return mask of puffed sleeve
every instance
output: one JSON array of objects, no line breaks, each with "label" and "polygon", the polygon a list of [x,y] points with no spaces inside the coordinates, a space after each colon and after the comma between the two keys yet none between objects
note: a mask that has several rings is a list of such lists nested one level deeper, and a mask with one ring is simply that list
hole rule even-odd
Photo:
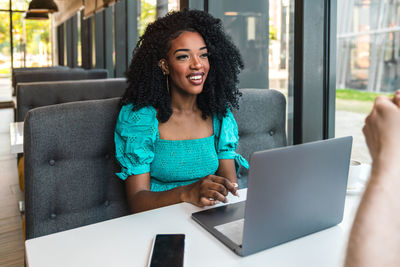
[{"label": "puffed sleeve", "polygon": [[235,159],[235,164],[238,171],[239,166],[242,166],[248,169],[249,165],[247,161],[241,155],[236,153],[235,151],[237,147],[239,139],[238,132],[238,127],[233,115],[228,108],[226,116],[216,122],[217,126],[216,141],[216,148],[218,159]]},{"label": "puffed sleeve", "polygon": [[132,111],[132,104],[130,104],[122,107],[117,120],[114,137],[116,149],[116,157],[121,167],[121,172],[115,174],[120,178],[124,180],[129,176],[150,172],[150,165],[154,157],[154,143],[158,134],[158,122],[156,116],[156,110],[152,107],[145,107],[135,111]]}]

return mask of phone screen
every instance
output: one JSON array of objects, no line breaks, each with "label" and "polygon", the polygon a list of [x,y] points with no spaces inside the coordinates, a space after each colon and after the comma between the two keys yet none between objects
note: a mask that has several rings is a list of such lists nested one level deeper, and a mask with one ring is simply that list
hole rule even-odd
[{"label": "phone screen", "polygon": [[166,266],[183,267],[184,252],[185,238],[185,234],[158,234],[155,239],[152,252],[151,261],[149,266],[151,267]]}]

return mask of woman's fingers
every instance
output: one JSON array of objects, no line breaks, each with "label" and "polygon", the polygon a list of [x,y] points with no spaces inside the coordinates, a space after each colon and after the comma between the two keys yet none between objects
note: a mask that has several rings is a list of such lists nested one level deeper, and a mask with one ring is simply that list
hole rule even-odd
[{"label": "woman's fingers", "polygon": [[192,191],[194,198],[192,203],[201,206],[211,206],[222,202],[226,203],[227,199],[226,197],[230,191],[233,194],[238,196],[237,192],[238,186],[236,183],[232,183],[226,178],[214,175],[210,175],[194,184]]},{"label": "woman's fingers", "polygon": [[206,197],[201,197],[200,200],[200,206],[211,206],[215,205],[219,203],[219,201],[212,199],[210,199]]},{"label": "woman's fingers", "polygon": [[213,190],[219,192],[223,195],[226,196],[228,193],[229,192],[227,188],[222,184],[215,182],[210,182],[208,185],[208,189]]},{"label": "woman's fingers", "polygon": [[222,194],[219,192],[214,190],[208,189],[201,195],[203,196],[208,198],[208,199],[222,202],[226,203],[227,201],[226,197]]},{"label": "woman's fingers", "polygon": [[[227,179],[223,177],[217,176],[213,176],[212,179],[215,182],[224,185],[226,189],[232,193],[234,195],[238,196],[237,192],[238,188],[238,186],[236,186]],[[235,184],[237,185],[236,182]]]}]

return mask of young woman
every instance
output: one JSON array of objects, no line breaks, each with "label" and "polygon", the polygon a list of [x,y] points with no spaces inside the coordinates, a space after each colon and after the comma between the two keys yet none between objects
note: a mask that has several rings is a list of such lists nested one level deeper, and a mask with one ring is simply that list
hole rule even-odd
[{"label": "young woman", "polygon": [[238,98],[240,94],[237,88],[239,71],[243,68],[242,59],[237,49],[223,31],[221,21],[202,11],[187,10],[179,12],[173,12],[149,25],[136,46],[127,76],[129,85],[122,99],[122,105],[115,131],[116,157],[121,166],[121,172],[116,175],[126,181],[127,198],[133,213],[182,202],[188,202],[198,206],[214,205],[219,202],[226,202],[227,193],[237,194],[237,184],[236,169],[241,165],[248,168],[248,162],[235,152],[238,141],[238,127],[229,108],[238,108]]}]

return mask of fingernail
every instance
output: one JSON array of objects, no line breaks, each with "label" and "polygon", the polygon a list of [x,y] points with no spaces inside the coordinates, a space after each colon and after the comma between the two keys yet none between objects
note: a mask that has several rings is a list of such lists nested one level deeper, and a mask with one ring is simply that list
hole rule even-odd
[{"label": "fingernail", "polygon": [[233,186],[235,186],[233,187],[237,189],[239,187],[238,184],[239,183],[232,183]]}]

